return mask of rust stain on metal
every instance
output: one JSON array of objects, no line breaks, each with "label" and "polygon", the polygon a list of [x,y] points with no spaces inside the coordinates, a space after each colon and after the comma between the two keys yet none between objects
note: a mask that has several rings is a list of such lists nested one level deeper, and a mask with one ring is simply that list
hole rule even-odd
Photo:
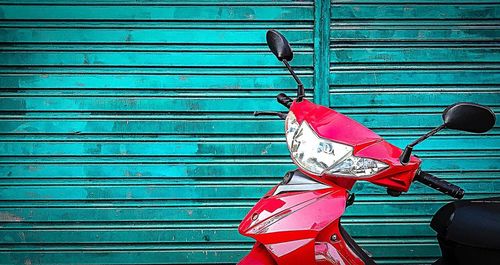
[{"label": "rust stain on metal", "polygon": [[3,221],[20,222],[24,219],[22,218],[17,216],[11,213],[7,212],[0,212],[0,220]]}]

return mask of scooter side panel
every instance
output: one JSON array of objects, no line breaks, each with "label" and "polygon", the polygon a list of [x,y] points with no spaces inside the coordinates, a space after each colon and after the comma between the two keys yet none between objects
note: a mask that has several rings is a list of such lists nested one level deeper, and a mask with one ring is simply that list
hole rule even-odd
[{"label": "scooter side panel", "polygon": [[264,198],[260,200],[248,214],[240,225],[239,230],[241,234],[251,237],[262,243],[279,264],[314,264],[315,260],[315,241],[320,232],[338,220],[345,210],[347,194],[346,190],[337,186],[334,186],[319,190],[290,192],[274,195],[270,192]]},{"label": "scooter side panel", "polygon": [[277,243],[314,237],[324,228],[340,217],[345,210],[347,193],[345,189],[338,187],[332,187],[319,190],[290,192],[265,197],[258,202],[247,215],[239,226],[240,233],[246,236],[252,237],[261,242],[266,243]]},{"label": "scooter side panel", "polygon": [[[362,249],[357,246],[359,249],[357,250],[353,248],[352,244],[355,244],[348,234],[341,227],[340,220],[337,220],[321,232],[316,239],[315,251],[316,259],[316,265],[322,264],[357,265],[372,265],[374,264],[373,260],[366,256]],[[347,243],[352,240],[351,244]],[[365,257],[361,256],[364,254]]]}]

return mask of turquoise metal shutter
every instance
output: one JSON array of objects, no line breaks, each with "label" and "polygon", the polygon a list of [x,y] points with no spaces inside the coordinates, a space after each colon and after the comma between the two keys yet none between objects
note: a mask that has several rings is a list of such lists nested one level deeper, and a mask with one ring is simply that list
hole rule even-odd
[{"label": "turquoise metal shutter", "polygon": [[[293,62],[313,99],[352,116],[401,147],[440,122],[439,112],[448,104],[457,101],[473,101],[492,106],[498,113],[498,5],[490,1],[418,1],[399,3],[395,1],[250,1],[121,1],[107,0],[78,2],[59,0],[41,2],[31,0],[5,1],[0,1],[0,94],[0,264],[127,264],[234,263],[248,251],[253,241],[237,235],[236,225],[255,201],[287,170],[292,168],[283,139],[283,123],[273,119],[251,117],[253,110],[284,110],[273,101],[278,92],[294,93],[294,81],[266,49],[264,35],[268,28],[280,29],[292,43],[297,54]],[[359,201],[349,209],[344,221],[348,231],[382,263],[412,264],[430,261],[440,254],[427,223],[432,213],[450,199],[416,184],[407,196],[389,198],[383,190],[365,182],[355,186]],[[418,147],[417,152],[425,159],[424,168],[465,187],[469,198],[499,194],[498,128],[482,137],[446,131]]]},{"label": "turquoise metal shutter", "polygon": [[[500,5],[492,1],[408,1],[376,0],[338,1],[331,2],[330,41],[330,77],[329,102],[330,106],[358,120],[401,148],[441,122],[440,114],[447,105],[459,101],[477,102],[492,107],[496,113],[500,113],[499,76],[500,55],[498,43],[500,36],[498,25]],[[440,253],[433,232],[428,226],[428,222],[436,210],[451,198],[416,183],[408,193],[398,198],[392,198],[386,195],[384,190],[365,183],[359,183],[356,188],[357,202],[347,210],[347,216],[344,220],[354,225],[346,229],[382,263],[403,264],[431,263]],[[500,195],[499,162],[500,131],[496,128],[485,136],[481,136],[453,131],[442,132],[417,147],[416,152],[424,161],[423,168],[466,189],[466,199]]]},{"label": "turquoise metal shutter", "polygon": [[313,88],[313,3],[309,1],[78,1],[57,0],[45,1],[0,1],[1,32],[0,79],[0,264],[128,264],[235,263],[251,248],[252,240],[238,235],[237,224],[250,208],[292,166],[284,143],[283,122],[273,118],[254,118],[251,113],[256,110],[284,110],[274,99],[279,92],[294,93],[295,82],[269,51],[265,43],[265,31],[270,28],[280,29],[289,38],[296,52],[294,61],[310,96]]}]

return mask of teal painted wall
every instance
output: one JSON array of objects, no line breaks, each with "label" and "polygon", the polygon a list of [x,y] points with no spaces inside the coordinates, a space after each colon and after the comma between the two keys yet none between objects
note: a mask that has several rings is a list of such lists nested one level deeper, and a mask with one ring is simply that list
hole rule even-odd
[{"label": "teal painted wall", "polygon": [[[255,118],[250,114],[256,110],[284,110],[273,99],[280,92],[294,94],[294,82],[266,48],[264,35],[268,28],[277,28],[292,42],[296,55],[293,62],[301,76],[309,96],[357,119],[401,147],[438,123],[440,110],[454,101],[473,101],[491,106],[499,113],[499,4],[491,1],[406,1],[402,4],[390,0],[326,1],[138,1],[116,0],[82,1],[54,0],[41,2],[29,0],[2,1],[0,8],[0,264],[131,264],[234,263],[250,249],[252,240],[239,236],[236,229],[239,221],[256,201],[292,167],[284,141],[282,121],[271,118]],[[355,188],[359,202],[349,209],[344,220],[348,231],[383,264],[413,264],[430,261],[440,254],[432,232],[427,226],[430,216],[449,199],[417,184],[406,196],[391,198],[380,188],[360,182]],[[469,198],[500,194],[499,131],[496,127],[491,134],[482,137],[454,132],[445,132],[418,147],[417,152],[425,161],[423,167],[464,187]]]}]

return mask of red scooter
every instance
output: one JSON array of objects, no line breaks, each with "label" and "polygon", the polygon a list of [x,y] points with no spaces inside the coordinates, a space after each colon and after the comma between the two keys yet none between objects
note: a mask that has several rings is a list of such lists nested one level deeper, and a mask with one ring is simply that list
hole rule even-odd
[{"label": "red scooter", "polygon": [[[401,150],[359,123],[329,108],[315,104],[304,98],[304,87],[288,62],[293,58],[292,50],[286,39],[277,31],[269,30],[266,37],[268,45],[277,58],[284,63],[298,84],[297,98],[293,100],[284,94],[278,95],[277,101],[289,109],[288,114],[277,112],[256,112],[255,115],[275,115],[285,120],[286,141],[294,163],[298,166],[297,170],[286,173],[282,181],[268,192],[250,211],[239,226],[239,233],[257,240],[250,253],[240,261],[239,265],[308,264],[376,264],[369,254],[356,244],[341,225],[341,217],[346,207],[354,203],[354,195],[349,192],[356,181],[367,181],[387,188],[389,195],[398,196],[407,191],[413,182],[417,181],[457,199],[462,199],[465,190],[420,169],[421,160],[411,154],[414,146],[445,128],[477,133],[484,133],[495,125],[495,114],[488,108],[474,103],[457,103],[450,106],[443,113],[443,123]],[[430,224],[436,232],[443,256],[433,264],[500,264],[500,197],[480,200],[460,200],[447,204],[437,212]]]}]

